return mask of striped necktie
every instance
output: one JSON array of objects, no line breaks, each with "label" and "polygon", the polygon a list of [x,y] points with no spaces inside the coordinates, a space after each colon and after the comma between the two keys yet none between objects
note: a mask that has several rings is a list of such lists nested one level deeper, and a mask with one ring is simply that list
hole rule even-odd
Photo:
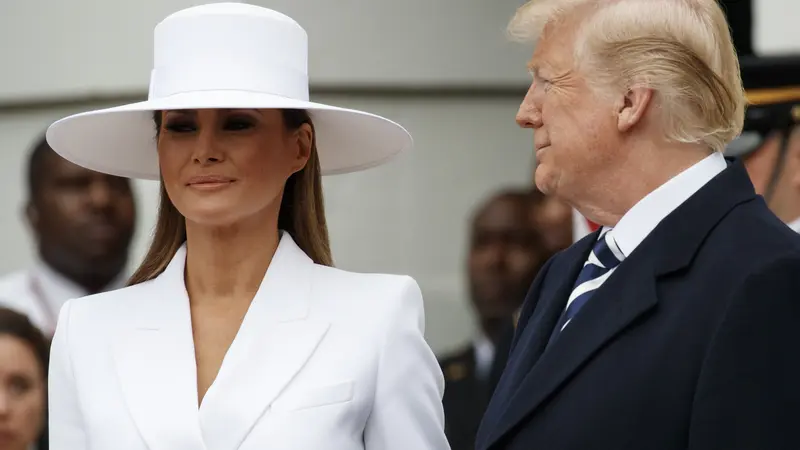
[{"label": "striped necktie", "polygon": [[589,300],[595,292],[615,270],[624,258],[608,229],[604,228],[577,278],[565,309],[554,330],[550,342],[562,331]]}]

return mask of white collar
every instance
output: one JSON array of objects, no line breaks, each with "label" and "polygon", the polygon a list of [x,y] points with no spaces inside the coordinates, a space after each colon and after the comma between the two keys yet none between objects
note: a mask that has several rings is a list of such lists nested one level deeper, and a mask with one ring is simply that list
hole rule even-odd
[{"label": "white collar", "polygon": [[473,340],[474,351],[476,371],[478,378],[485,379],[490,374],[495,354],[495,347],[492,341],[483,333],[479,332]]},{"label": "white collar", "polygon": [[800,233],[800,217],[792,221],[787,224],[792,230],[798,233]]},{"label": "white collar", "polygon": [[614,239],[625,257],[629,256],[635,249],[656,227],[661,221],[721,172],[727,168],[727,163],[723,155],[719,152],[715,152],[674,177],[650,193],[633,206],[619,221],[611,232]]}]

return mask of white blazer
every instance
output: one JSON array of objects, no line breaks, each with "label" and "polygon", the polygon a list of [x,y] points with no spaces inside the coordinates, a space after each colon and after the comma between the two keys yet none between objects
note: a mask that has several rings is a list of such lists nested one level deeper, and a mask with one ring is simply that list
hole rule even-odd
[{"label": "white blazer", "polygon": [[123,289],[68,301],[60,312],[53,343],[49,379],[50,450],[416,450],[449,450],[443,429],[443,376],[435,357],[423,337],[424,319],[422,296],[414,279],[404,276],[353,273],[314,264],[285,232],[276,254],[213,383],[198,409],[196,370],[189,305],[184,283],[185,249],[180,249],[163,274],[151,281]]}]

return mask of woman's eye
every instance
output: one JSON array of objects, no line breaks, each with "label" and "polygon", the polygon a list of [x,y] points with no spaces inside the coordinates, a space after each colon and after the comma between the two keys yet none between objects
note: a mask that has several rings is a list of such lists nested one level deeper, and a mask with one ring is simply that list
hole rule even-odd
[{"label": "woman's eye", "polygon": [[195,131],[196,127],[195,127],[194,123],[187,121],[180,121],[176,120],[174,121],[170,121],[165,124],[165,129],[171,132],[179,133],[183,133]]},{"label": "woman's eye", "polygon": [[225,130],[236,131],[245,130],[254,127],[254,122],[252,119],[243,117],[232,117],[227,119],[225,123]]}]

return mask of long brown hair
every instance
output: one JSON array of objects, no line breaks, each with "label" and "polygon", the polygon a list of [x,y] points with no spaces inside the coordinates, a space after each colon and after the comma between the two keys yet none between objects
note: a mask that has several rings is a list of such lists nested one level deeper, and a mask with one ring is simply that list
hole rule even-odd
[{"label": "long brown hair", "polygon": [[[332,259],[324,210],[321,174],[321,169],[316,146],[316,133],[312,139],[311,153],[308,161],[304,168],[290,176],[285,186],[278,217],[278,227],[288,233],[302,250],[317,264],[332,266]],[[153,240],[143,261],[129,280],[129,286],[153,279],[163,272],[178,250],[186,241],[185,219],[171,201],[162,181],[160,189],[160,202]],[[303,110],[285,109],[282,113],[285,126],[291,130],[295,130],[305,123],[311,125],[313,133],[313,124],[307,112]],[[153,118],[156,126],[156,139],[161,128],[161,111],[156,111]]]}]

